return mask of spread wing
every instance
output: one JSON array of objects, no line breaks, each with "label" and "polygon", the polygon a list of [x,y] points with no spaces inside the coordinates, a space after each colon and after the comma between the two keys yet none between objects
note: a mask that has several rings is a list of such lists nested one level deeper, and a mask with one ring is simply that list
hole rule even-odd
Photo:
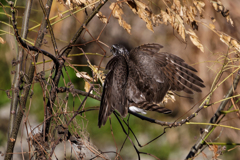
[{"label": "spread wing", "polygon": [[[133,78],[137,87],[146,100],[152,103],[160,103],[164,97],[168,90],[184,91],[188,93],[193,93],[192,90],[194,91],[201,92],[201,87],[205,87],[202,80],[196,75],[192,72],[198,72],[194,68],[188,65],[180,58],[172,54],[163,52],[158,53],[159,49],[163,47],[158,44],[146,44],[138,47],[132,50],[131,51],[129,57],[129,65],[131,61],[132,62],[137,74],[133,74],[129,73],[129,77]],[[137,98],[133,95],[132,99]]]},{"label": "spread wing", "polygon": [[128,73],[128,68],[127,63],[124,57],[122,56],[115,56],[115,57],[111,59],[108,63],[106,67],[106,69],[110,70],[106,77],[106,79],[104,83],[103,90],[100,107],[98,120],[98,124],[99,128],[106,123],[108,117],[116,108],[122,116],[125,117],[127,113],[128,109],[127,103],[128,103],[124,93],[126,85]]},{"label": "spread wing", "polygon": [[160,95],[160,97],[164,97],[169,87],[168,85],[161,85],[161,88],[159,88],[159,83],[157,82],[152,78],[144,75],[138,66],[137,66],[131,61],[130,60],[128,64],[129,68],[129,73],[126,90],[125,92],[128,100],[129,100],[130,104],[130,106],[133,106],[141,108],[145,110],[154,111],[156,111],[160,113],[164,113],[167,114],[172,112],[168,109],[162,106],[160,106],[155,102],[161,102],[161,100],[156,101],[158,100]]}]

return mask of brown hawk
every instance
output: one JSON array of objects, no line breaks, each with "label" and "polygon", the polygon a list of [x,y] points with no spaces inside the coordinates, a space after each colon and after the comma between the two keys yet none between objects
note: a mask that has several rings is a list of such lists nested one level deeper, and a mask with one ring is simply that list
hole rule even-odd
[{"label": "brown hawk", "polygon": [[184,91],[192,95],[192,91],[201,92],[200,87],[205,87],[202,80],[192,72],[197,72],[194,68],[185,63],[184,60],[172,54],[165,52],[157,52],[164,47],[159,44],[152,43],[142,45],[133,49],[129,52],[124,46],[117,44],[112,46],[111,51],[114,56],[107,64],[106,69],[109,70],[104,83],[99,112],[98,123],[99,128],[106,123],[108,116],[116,109],[124,118],[127,114],[129,105],[133,105],[145,110],[151,111],[155,111],[166,114],[171,113],[171,110],[161,106],[157,105],[162,101],[168,90],[175,91]]}]

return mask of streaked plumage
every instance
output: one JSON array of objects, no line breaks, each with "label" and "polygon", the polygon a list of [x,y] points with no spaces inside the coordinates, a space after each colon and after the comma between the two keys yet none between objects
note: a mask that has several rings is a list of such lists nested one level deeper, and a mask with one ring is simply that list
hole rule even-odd
[{"label": "streaked plumage", "polygon": [[153,43],[151,44],[145,44],[133,49],[129,52],[123,45],[112,45],[111,51],[114,56],[108,63],[106,67],[109,71],[106,77],[103,88],[98,121],[98,126],[100,127],[106,123],[108,117],[115,109],[124,117],[127,115],[129,106],[135,106],[144,109],[144,110],[155,111],[166,114],[171,113],[171,110],[157,105],[162,101],[168,90],[177,91],[184,91],[192,95],[192,91],[201,92],[201,87],[205,87],[202,80],[192,72],[197,72],[194,68],[186,64],[184,60],[172,54],[164,52],[158,52],[163,46]]}]

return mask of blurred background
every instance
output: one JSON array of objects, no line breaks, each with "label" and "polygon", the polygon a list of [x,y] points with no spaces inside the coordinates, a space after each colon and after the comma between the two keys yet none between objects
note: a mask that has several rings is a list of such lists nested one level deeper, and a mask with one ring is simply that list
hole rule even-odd
[{"label": "blurred background", "polygon": [[[205,87],[201,93],[196,93],[190,95],[180,92],[175,95],[176,101],[167,103],[166,107],[174,111],[171,115],[165,115],[148,111],[147,117],[169,122],[180,121],[193,113],[209,93],[212,84],[217,74],[221,69],[224,62],[224,56],[228,55],[229,59],[239,58],[238,54],[234,53],[220,40],[219,36],[207,27],[200,23],[196,33],[204,47],[204,53],[194,46],[188,36],[185,43],[175,30],[169,25],[160,25],[153,28],[154,33],[146,28],[146,23],[136,15],[124,4],[123,7],[124,15],[122,16],[126,22],[130,24],[132,29],[130,34],[119,25],[118,21],[112,16],[109,7],[113,1],[108,1],[100,11],[107,17],[111,16],[108,24],[104,24],[95,16],[87,26],[88,32],[84,32],[78,40],[78,43],[85,53],[98,53],[103,55],[106,51],[106,56],[111,56],[109,48],[101,44],[102,50],[96,42],[91,42],[93,37],[99,40],[109,46],[118,43],[125,45],[129,49],[131,49],[145,43],[159,43],[165,47],[160,51],[168,52],[177,55],[198,70],[197,75],[203,79]],[[0,45],[0,75],[0,150],[3,154],[6,149],[7,132],[9,120],[11,100],[7,96],[6,91],[11,89],[14,74],[13,73],[14,67],[12,63],[17,53],[17,44],[14,36],[8,33],[13,33],[11,28],[7,25],[11,24],[10,19],[0,7],[0,36],[4,39],[5,43]],[[199,130],[207,125],[184,125],[176,128],[167,129],[166,133],[151,143],[143,147],[138,147],[139,151],[149,153],[163,160],[184,159],[201,134]],[[120,149],[126,137],[114,115],[111,116],[112,129],[114,137],[112,136],[109,121],[99,130],[97,123],[98,111],[85,112],[85,119],[77,117],[77,121],[81,130],[96,147],[104,152],[116,151],[116,148]],[[82,24],[86,18],[86,13],[90,15],[91,9],[85,9],[65,19],[60,19],[71,13],[62,16],[63,11],[69,10],[69,6],[65,5],[63,1],[54,1],[51,11],[50,18],[57,15],[60,16],[50,22],[58,22],[52,26],[56,40],[59,49],[65,47]],[[240,15],[240,1],[234,0],[221,2],[227,8],[234,23],[234,28],[220,13],[215,11],[209,1],[205,1],[204,19],[198,18],[198,20],[206,23],[210,23],[213,16],[216,20],[214,23],[216,30],[223,32],[238,40],[240,39]],[[164,132],[164,127],[141,120],[131,115],[130,118],[130,125],[142,146]],[[33,129],[43,121],[44,110],[43,112],[42,89],[40,84],[36,82],[32,88],[34,93],[32,100],[32,106],[28,105],[29,117]],[[208,142],[239,143],[238,137],[240,132],[233,129],[217,127],[208,139]],[[217,88],[212,97],[210,103],[213,103],[223,99],[232,84],[235,74],[232,75]],[[208,123],[210,119],[214,114],[220,103],[218,103],[201,111],[192,121],[201,123]],[[41,22],[43,14],[38,2],[33,0],[33,4],[30,19],[29,28],[35,26]],[[92,77],[92,71],[87,65],[85,56],[68,57],[72,64],[81,65],[75,67],[79,71],[85,71]],[[85,81],[76,77],[76,73],[71,67],[66,67],[68,75],[64,72],[64,77],[69,76],[75,88],[85,91]],[[240,159],[240,154],[238,146],[227,145],[223,155],[219,156],[220,159]],[[120,154],[123,159],[137,159],[137,155],[135,149],[127,139]],[[240,128],[239,118],[235,112],[227,114],[221,124]],[[111,57],[105,57],[101,63],[102,56],[88,55],[89,60],[93,65],[97,65],[101,64],[101,68],[104,68]],[[17,19],[19,31],[21,28],[22,18],[24,11],[25,1],[17,1],[16,5],[18,18]],[[19,137],[16,144],[15,151],[21,153],[21,145],[27,145],[25,131],[23,127],[19,133]],[[54,53],[49,33],[45,34],[42,49]],[[73,107],[79,108],[80,100],[70,94],[67,105],[71,111]],[[149,5],[152,3],[159,7],[154,9],[155,13],[167,8],[162,1],[144,1]],[[195,159],[211,159],[214,152],[207,148]],[[28,40],[34,42],[38,31],[38,27],[28,32]],[[84,108],[99,106],[99,101],[89,98]],[[231,68],[224,71],[219,82],[223,80],[233,72],[236,68]],[[141,154],[141,159],[156,159],[148,155]],[[11,15],[10,10],[6,2],[2,2],[5,7],[6,12]],[[71,54],[83,53],[80,49],[74,48]],[[51,68],[54,63],[50,62],[45,64],[46,70]],[[114,152],[107,155],[112,159],[116,156]],[[42,65],[37,65],[37,71],[42,71]],[[59,87],[64,85],[63,79],[60,80]],[[13,156],[17,159],[23,158],[17,154]],[[38,60],[42,62],[42,54]],[[232,65],[239,65],[235,61]],[[234,92],[237,95],[239,88]],[[5,156],[0,156],[1,160]],[[80,96],[81,100],[85,97]],[[18,141],[22,140],[22,144]],[[137,145],[136,141],[132,141]],[[134,139],[132,135],[130,137]]]}]

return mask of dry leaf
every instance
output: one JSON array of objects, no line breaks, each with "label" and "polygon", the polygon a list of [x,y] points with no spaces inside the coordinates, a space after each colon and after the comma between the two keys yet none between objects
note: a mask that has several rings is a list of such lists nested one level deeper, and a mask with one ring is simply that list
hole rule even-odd
[{"label": "dry leaf", "polygon": [[170,16],[164,11],[161,10],[162,20],[165,25],[168,25],[168,22],[172,23],[171,20]]},{"label": "dry leaf", "polygon": [[80,73],[76,73],[76,75],[78,78],[82,78],[86,79],[90,81],[93,81],[92,77],[91,77],[86,73],[88,72],[78,72]]},{"label": "dry leaf", "polygon": [[177,30],[179,34],[180,34],[184,41],[185,41],[185,29],[183,24],[181,25],[179,25],[178,30]]},{"label": "dry leaf", "polygon": [[99,0],[66,0],[65,5],[69,6],[71,10],[72,9],[74,8],[72,7],[78,6],[82,8],[86,6],[92,10],[96,9],[95,8],[95,5],[94,4]]},{"label": "dry leaf", "polygon": [[229,21],[230,23],[234,28],[234,25],[232,19],[231,19],[229,14],[229,10],[225,8],[220,0],[216,0],[218,1],[211,1],[213,7],[217,12],[221,12],[222,16],[226,18],[228,23]]},{"label": "dry leaf", "polygon": [[215,25],[210,23],[209,26],[213,31],[215,29]]},{"label": "dry leaf", "polygon": [[218,6],[217,2],[214,2],[213,0],[212,5],[217,12],[218,10]]},{"label": "dry leaf", "polygon": [[90,92],[89,91],[91,87],[91,84],[89,82],[85,81],[85,83],[84,88],[86,92]]},{"label": "dry leaf", "polygon": [[197,14],[196,13],[196,8],[191,6],[190,6],[189,10],[187,10],[186,14],[187,12],[187,16],[190,22],[192,22],[196,19],[194,18]]},{"label": "dry leaf", "polygon": [[229,36],[225,34],[221,34],[220,36],[220,40],[224,43],[229,46],[231,43],[232,47],[234,47],[239,53],[240,51],[240,45],[238,41]]},{"label": "dry leaf", "polygon": [[220,36],[220,40],[226,44],[229,45],[231,38],[230,36],[221,34]]},{"label": "dry leaf", "polygon": [[10,141],[13,142],[16,140],[14,138],[10,138]]},{"label": "dry leaf", "polygon": [[189,29],[190,30],[185,32],[188,34],[189,34],[190,38],[194,45],[198,47],[202,52],[204,52],[204,48],[202,44],[201,45],[200,41],[197,36],[193,30]]},{"label": "dry leaf", "polygon": [[233,21],[232,20],[229,15],[225,18],[228,20],[226,21],[231,23],[230,24],[234,27]]},{"label": "dry leaf", "polygon": [[193,3],[197,8],[200,14],[202,14],[203,10],[204,11],[203,7],[205,6],[205,3],[201,1],[198,1],[194,0]]},{"label": "dry leaf", "polygon": [[238,52],[240,52],[240,46],[238,42],[236,40],[232,39],[230,43],[231,43]]},{"label": "dry leaf", "polygon": [[7,41],[3,41],[5,40],[1,37],[0,38],[0,42],[1,44],[5,44],[6,42]]},{"label": "dry leaf", "polygon": [[142,2],[141,2],[137,0],[133,1],[135,2],[131,1],[126,1],[126,2],[133,12],[133,13],[138,14],[138,16],[146,22],[146,27],[153,32],[154,32],[153,29],[153,25],[151,20],[152,14],[152,12],[148,6]]},{"label": "dry leaf", "polygon": [[112,10],[112,13],[114,17],[118,19],[119,25],[121,26],[130,34],[131,31],[131,27],[127,22],[123,20],[122,15],[123,15],[123,11],[117,3],[112,3],[109,8]]},{"label": "dry leaf", "polygon": [[156,15],[152,14],[152,19],[154,27],[155,26],[159,24],[163,24],[162,20],[163,22],[162,15],[161,13]]},{"label": "dry leaf", "polygon": [[166,95],[164,97],[163,101],[161,102],[168,103],[168,100],[172,100],[170,101],[175,102],[176,100],[173,92],[172,91],[168,91]]},{"label": "dry leaf", "polygon": [[212,22],[214,23],[216,20],[214,17],[211,17]]},{"label": "dry leaf", "polygon": [[181,4],[179,0],[174,0],[173,2],[174,6],[175,4],[177,9],[178,7],[178,11],[181,7]]},{"label": "dry leaf", "polygon": [[104,15],[99,11],[96,15],[102,22],[106,24],[108,21],[105,15]]},{"label": "dry leaf", "polygon": [[[105,73],[103,72],[103,70],[98,70],[98,74],[94,74],[94,76],[93,79],[96,79],[97,80],[98,79],[98,75],[101,77],[99,79],[102,79],[103,81],[105,81],[106,77]],[[96,68],[98,68],[98,66],[96,66]],[[95,67],[95,66],[94,66]]]},{"label": "dry leaf", "polygon": [[63,18],[63,14],[60,12],[58,12],[58,17],[60,17],[62,19]]}]

